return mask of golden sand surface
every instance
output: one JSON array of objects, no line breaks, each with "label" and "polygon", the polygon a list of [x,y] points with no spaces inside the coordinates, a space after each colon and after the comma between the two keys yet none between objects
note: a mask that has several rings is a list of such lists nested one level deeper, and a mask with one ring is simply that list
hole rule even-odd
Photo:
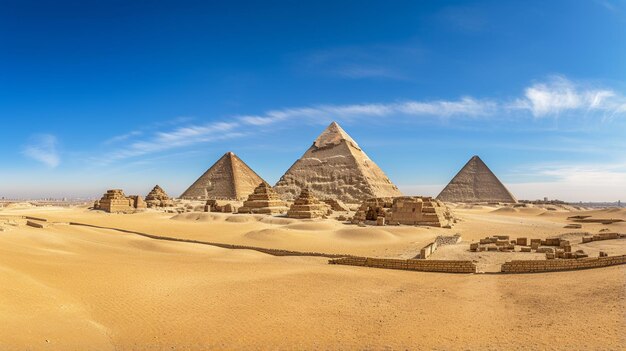
[{"label": "golden sand surface", "polygon": [[[154,211],[133,215],[109,214],[84,209],[36,208],[0,210],[0,220],[21,214],[47,218],[52,224],[42,229],[10,224],[0,234],[0,350],[80,350],[333,349],[431,349],[446,350],[489,349],[506,350],[567,349],[622,350],[626,347],[626,265],[579,271],[521,275],[428,273],[330,265],[324,257],[277,257],[250,250],[231,250],[205,245],[157,240],[114,230],[68,225],[70,221],[173,237],[283,249],[387,257],[413,257],[421,247],[439,235],[461,234],[466,241],[496,234],[539,238],[575,231],[563,228],[572,212],[548,211],[534,208],[503,211],[494,207],[455,209],[459,221],[453,229],[404,227],[360,227],[331,220],[305,221],[263,216],[189,213],[176,216]],[[596,232],[604,227],[626,233],[625,222],[608,225],[585,223],[580,231]],[[592,210],[597,217],[626,218],[625,210]]]}]

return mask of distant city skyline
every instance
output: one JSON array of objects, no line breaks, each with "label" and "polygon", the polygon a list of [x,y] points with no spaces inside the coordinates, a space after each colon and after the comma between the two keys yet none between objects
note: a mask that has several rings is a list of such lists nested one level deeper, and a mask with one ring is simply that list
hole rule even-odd
[{"label": "distant city skyline", "polygon": [[329,122],[337,121],[405,194],[436,196],[472,155],[478,155],[518,199],[556,199],[571,201],[626,201],[626,1],[425,2],[415,1],[380,2],[334,1],[260,3],[241,1],[218,3],[188,1],[75,3],[69,1],[48,2],[26,1],[0,3],[0,41],[4,55],[0,55],[0,114],[4,132],[0,144],[0,198],[98,197],[108,188],[121,188],[130,194],[146,194],[156,183],[176,197],[228,150],[235,153],[271,185],[302,155]]}]

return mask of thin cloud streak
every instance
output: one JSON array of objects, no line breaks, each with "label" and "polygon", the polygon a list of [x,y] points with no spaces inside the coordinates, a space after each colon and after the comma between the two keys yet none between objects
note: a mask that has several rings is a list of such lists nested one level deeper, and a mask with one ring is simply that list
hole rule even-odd
[{"label": "thin cloud streak", "polygon": [[31,136],[28,144],[22,149],[22,154],[30,158],[40,162],[51,168],[56,168],[61,162],[57,149],[57,139],[54,135],[48,134],[39,134]]}]

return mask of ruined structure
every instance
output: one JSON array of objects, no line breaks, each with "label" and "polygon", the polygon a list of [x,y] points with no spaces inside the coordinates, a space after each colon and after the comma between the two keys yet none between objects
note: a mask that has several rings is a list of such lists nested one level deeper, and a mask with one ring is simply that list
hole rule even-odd
[{"label": "ruined structure", "polygon": [[126,213],[133,212],[138,209],[145,209],[146,205],[141,196],[135,195],[127,197],[121,189],[112,189],[107,191],[102,198],[94,203],[94,209],[102,210],[108,212],[115,213],[119,212]]},{"label": "ruined structure", "polygon": [[148,194],[145,199],[148,208],[161,207],[168,207],[174,205],[173,201],[165,192],[159,185],[156,185]]},{"label": "ruined structure", "polygon": [[449,208],[440,201],[436,200],[431,197],[421,197],[399,197],[394,199],[387,222],[389,224],[420,225],[438,227],[449,227],[452,223],[452,216]]},{"label": "ruined structure", "polygon": [[237,206],[227,202],[225,203],[221,203],[216,200],[211,199],[206,201],[204,208],[204,212],[210,212],[233,213],[237,213],[238,209],[238,207]]},{"label": "ruined structure", "polygon": [[318,137],[302,157],[295,162],[276,184],[275,189],[283,199],[291,201],[300,193],[303,188],[308,188],[314,196],[320,199],[334,198],[347,203],[359,203],[369,198],[402,196],[400,192],[377,165],[368,157],[358,145],[337,123],[333,121]]},{"label": "ruined structure", "polygon": [[238,209],[238,213],[267,214],[279,214],[287,212],[288,208],[286,203],[282,201],[278,195],[267,182],[264,181],[255,188],[253,193],[248,196],[248,200],[244,201],[243,206]]},{"label": "ruined structure", "polygon": [[356,212],[351,221],[353,223],[359,223],[367,221],[377,221],[379,217],[387,217],[390,211],[393,204],[393,198],[386,197],[384,198],[373,198],[363,201],[361,205]]},{"label": "ruined structure", "polygon": [[351,221],[353,223],[369,222],[378,225],[418,225],[440,227],[451,227],[453,219],[450,209],[441,202],[429,197],[418,197],[374,198],[364,201],[356,212]]},{"label": "ruined structure", "polygon": [[332,211],[326,203],[321,202],[311,194],[307,188],[304,188],[287,213],[287,217],[304,219],[309,218],[321,218],[331,213]]},{"label": "ruined structure", "polygon": [[514,197],[478,156],[473,156],[442,191],[437,197],[438,200],[449,202],[490,202],[515,203],[518,201]]},{"label": "ruined structure", "polygon": [[227,152],[185,191],[180,197],[184,199],[195,200],[219,199],[222,200],[243,200],[254,191],[255,187],[264,180],[260,177],[238,157],[233,152]]}]

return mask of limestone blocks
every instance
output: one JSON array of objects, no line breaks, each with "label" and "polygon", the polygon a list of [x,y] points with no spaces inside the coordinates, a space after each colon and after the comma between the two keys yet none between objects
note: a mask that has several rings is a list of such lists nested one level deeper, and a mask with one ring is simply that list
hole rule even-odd
[{"label": "limestone blocks", "polygon": [[102,210],[107,212],[116,213],[132,213],[139,209],[146,209],[146,204],[141,196],[137,195],[130,196],[126,196],[121,189],[111,189],[106,192],[100,200],[94,203],[94,209]]},{"label": "limestone blocks", "polygon": [[243,206],[238,209],[238,213],[267,214],[273,215],[276,214],[282,214],[288,211],[287,203],[283,202],[272,188],[267,182],[264,181],[256,187],[253,193],[248,196],[248,200],[244,201]]},{"label": "limestone blocks", "polygon": [[287,213],[287,217],[304,219],[309,218],[322,218],[332,213],[330,206],[323,202],[321,202],[311,194],[308,188],[304,188]]}]

